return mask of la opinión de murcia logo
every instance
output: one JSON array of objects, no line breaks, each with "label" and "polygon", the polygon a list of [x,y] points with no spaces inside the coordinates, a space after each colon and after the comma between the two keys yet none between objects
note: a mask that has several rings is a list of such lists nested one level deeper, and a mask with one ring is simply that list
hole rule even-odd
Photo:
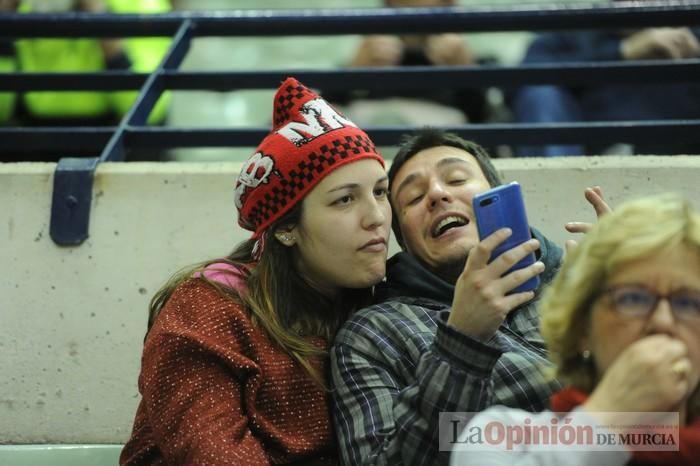
[{"label": "la opini\u00f3n de murcia logo", "polygon": [[504,451],[527,450],[552,451],[566,450],[593,451],[611,451],[623,448],[634,451],[679,451],[679,417],[677,412],[662,413],[606,413],[608,419],[615,419],[614,423],[597,421],[603,417],[595,417],[593,413],[574,412],[564,416],[540,414],[527,415],[514,418],[495,419],[486,417],[477,418],[478,413],[440,413],[440,450]]}]

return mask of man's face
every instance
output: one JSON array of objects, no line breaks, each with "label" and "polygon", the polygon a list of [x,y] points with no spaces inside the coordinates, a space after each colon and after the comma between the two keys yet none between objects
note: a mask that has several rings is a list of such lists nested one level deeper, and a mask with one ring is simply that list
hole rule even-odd
[{"label": "man's face", "polygon": [[472,205],[472,200],[475,195],[489,189],[490,185],[473,155],[459,148],[448,146],[438,146],[418,152],[401,167],[393,180],[391,196],[407,252],[419,258],[434,271],[464,260],[470,251],[479,241]]}]

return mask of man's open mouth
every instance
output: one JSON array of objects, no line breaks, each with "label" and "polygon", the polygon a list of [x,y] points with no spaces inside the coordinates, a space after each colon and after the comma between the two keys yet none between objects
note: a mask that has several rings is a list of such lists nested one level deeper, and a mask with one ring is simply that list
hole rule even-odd
[{"label": "man's open mouth", "polygon": [[431,232],[433,237],[436,238],[444,234],[451,229],[466,225],[470,222],[466,217],[458,215],[451,215],[439,221],[433,228]]}]

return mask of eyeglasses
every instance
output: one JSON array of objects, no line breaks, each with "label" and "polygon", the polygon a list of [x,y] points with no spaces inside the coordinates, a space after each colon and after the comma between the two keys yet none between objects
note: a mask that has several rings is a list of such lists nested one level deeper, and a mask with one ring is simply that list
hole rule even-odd
[{"label": "eyeglasses", "polygon": [[700,290],[679,290],[663,295],[639,285],[624,285],[608,288],[600,294],[609,297],[613,308],[618,314],[628,317],[636,318],[647,317],[656,309],[660,300],[664,299],[668,301],[674,316],[679,319],[688,320],[700,320]]}]

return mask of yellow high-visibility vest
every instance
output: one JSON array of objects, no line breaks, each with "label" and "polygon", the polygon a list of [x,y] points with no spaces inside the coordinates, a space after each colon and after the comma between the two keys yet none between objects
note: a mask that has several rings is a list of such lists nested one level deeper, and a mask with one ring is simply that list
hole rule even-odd
[{"label": "yellow high-visibility vest", "polygon": [[[15,42],[17,69],[26,72],[92,72],[106,70],[106,65],[99,39],[20,39]],[[23,97],[23,102],[29,114],[41,118],[88,118],[114,114],[122,117],[133,103],[137,95],[136,91],[102,92],[50,92],[26,92]],[[170,38],[128,38],[121,41],[124,52],[131,62],[131,70],[135,72],[150,72],[158,66],[170,45]],[[109,11],[116,13],[159,13],[169,11],[170,7],[168,0],[104,0]],[[170,98],[169,93],[164,93],[149,116],[149,123],[162,122],[166,114]],[[24,1],[20,4],[19,11],[25,13],[32,12],[30,2]]]}]

